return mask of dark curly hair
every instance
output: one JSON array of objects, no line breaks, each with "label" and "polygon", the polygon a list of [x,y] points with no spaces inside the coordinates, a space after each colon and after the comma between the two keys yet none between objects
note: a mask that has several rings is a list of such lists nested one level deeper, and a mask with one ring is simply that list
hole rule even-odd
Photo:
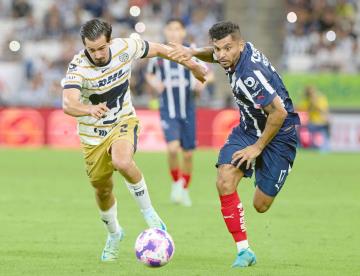
[{"label": "dark curly hair", "polygon": [[230,35],[234,37],[235,36],[240,38],[241,36],[240,29],[238,25],[230,21],[222,21],[215,24],[211,27],[209,31],[209,35],[211,40],[218,40],[222,39],[227,36]]},{"label": "dark curly hair", "polygon": [[101,35],[105,35],[107,43],[108,42],[109,42],[111,38],[112,28],[111,24],[108,23],[99,19],[93,19],[86,22],[86,23],[81,26],[80,33],[81,38],[85,46],[85,38],[86,38],[91,41],[98,39]]}]

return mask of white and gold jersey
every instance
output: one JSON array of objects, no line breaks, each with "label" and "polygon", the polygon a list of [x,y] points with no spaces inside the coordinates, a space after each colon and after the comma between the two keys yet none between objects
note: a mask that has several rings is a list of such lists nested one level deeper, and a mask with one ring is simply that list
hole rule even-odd
[{"label": "white and gold jersey", "polygon": [[84,104],[94,104],[105,103],[110,110],[105,117],[99,120],[91,116],[87,116],[77,117],[78,123],[78,132],[82,143],[90,145],[98,145],[101,141],[110,131],[115,126],[124,119],[136,116],[134,108],[132,104],[130,89],[131,63],[135,60],[146,56],[149,48],[148,42],[140,39],[124,38],[116,38],[111,41],[110,48],[110,59],[108,64],[100,67],[94,65],[88,53],[84,50],[80,51],[73,59],[69,65],[66,75],[62,82],[63,89],[74,88],[81,90],[81,97],[80,101]]}]

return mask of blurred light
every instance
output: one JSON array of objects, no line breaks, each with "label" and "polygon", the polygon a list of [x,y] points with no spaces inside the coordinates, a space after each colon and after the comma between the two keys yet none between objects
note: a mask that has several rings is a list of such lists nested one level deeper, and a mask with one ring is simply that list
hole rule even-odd
[{"label": "blurred light", "polygon": [[138,22],[137,24],[136,22],[135,29],[138,33],[143,33],[145,31],[146,27],[146,25],[142,22]]},{"label": "blurred light", "polygon": [[136,39],[140,39],[142,37],[137,33],[132,33],[131,35],[130,33],[130,38]]},{"label": "blurred light", "polygon": [[331,30],[327,32],[326,35],[326,39],[331,42],[335,41],[336,37],[336,33],[333,31]]},{"label": "blurred light", "polygon": [[9,48],[12,52],[16,52],[20,50],[21,46],[20,42],[15,40],[11,41],[9,44]]},{"label": "blurred light", "polygon": [[129,11],[131,16],[136,17],[140,15],[141,11],[141,9],[137,6],[131,6]]},{"label": "blurred light", "polygon": [[287,19],[289,23],[295,23],[297,20],[297,16],[295,12],[289,12],[287,15]]}]

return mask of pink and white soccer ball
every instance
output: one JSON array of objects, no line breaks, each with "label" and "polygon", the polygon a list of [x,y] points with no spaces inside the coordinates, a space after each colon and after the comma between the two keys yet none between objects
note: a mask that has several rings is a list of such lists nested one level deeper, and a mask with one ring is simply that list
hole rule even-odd
[{"label": "pink and white soccer ball", "polygon": [[137,238],[135,244],[135,251],[137,259],[146,265],[153,267],[158,267],[162,266],[166,264],[170,261],[174,254],[175,250],[175,246],[172,237],[165,231],[159,229],[151,228],[143,231]]}]

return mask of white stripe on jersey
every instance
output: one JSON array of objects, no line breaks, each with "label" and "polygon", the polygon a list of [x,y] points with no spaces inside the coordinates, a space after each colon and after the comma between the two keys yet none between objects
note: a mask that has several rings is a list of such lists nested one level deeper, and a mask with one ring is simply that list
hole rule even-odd
[{"label": "white stripe on jersey", "polygon": [[180,112],[181,118],[186,118],[186,94],[185,87],[186,83],[185,78],[185,72],[184,67],[178,64],[177,63],[177,67],[179,72],[179,90],[180,108]]},{"label": "white stripe on jersey", "polygon": [[[244,93],[249,100],[253,103],[255,109],[256,108],[257,108],[255,103],[250,93],[247,89],[245,85],[242,81],[240,77],[239,77],[236,83]],[[252,115],[249,111],[247,106],[245,104],[243,105],[246,112],[253,121],[255,129],[256,129],[256,134],[259,138],[261,135],[261,131],[258,125],[258,123],[257,121]],[[262,109],[261,111],[263,112]]]},{"label": "white stripe on jersey", "polygon": [[264,75],[258,70],[254,70],[254,73],[258,78],[267,91],[271,94],[275,93],[275,90],[273,88],[266,79]]},{"label": "white stripe on jersey", "polygon": [[170,61],[166,59],[164,59],[164,69],[166,93],[167,94],[168,104],[169,117],[171,118],[175,118],[176,115],[175,106],[172,90],[171,80],[171,76],[170,74],[171,70]]}]

